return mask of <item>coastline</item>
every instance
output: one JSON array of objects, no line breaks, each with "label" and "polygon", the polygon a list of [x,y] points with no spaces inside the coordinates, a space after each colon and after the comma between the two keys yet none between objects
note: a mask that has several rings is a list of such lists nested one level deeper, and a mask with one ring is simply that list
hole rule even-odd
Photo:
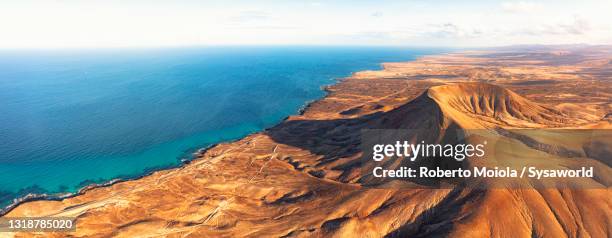
[{"label": "coastline", "polygon": [[[276,123],[266,128],[253,132],[247,134],[237,139],[227,140],[211,144],[202,148],[196,148],[194,153],[185,152],[183,159],[179,159],[177,164],[162,167],[147,169],[142,174],[130,177],[125,177],[115,178],[103,183],[93,183],[83,186],[76,192],[69,193],[48,194],[44,193],[42,194],[30,193],[20,197],[15,198],[9,205],[0,208],[0,217],[4,216],[20,205],[25,203],[39,201],[61,201],[65,199],[76,197],[84,194],[89,191],[99,188],[109,187],[119,183],[139,180],[145,177],[150,176],[158,172],[167,171],[178,170],[198,159],[209,150],[221,144],[230,144],[239,141],[252,135],[264,132],[271,128],[277,126],[286,121],[293,116],[302,116],[311,106],[319,101],[323,100],[330,94],[329,87],[340,83],[344,80],[352,77],[359,72],[376,71],[385,70],[385,64],[391,62],[382,62],[378,64],[378,69],[370,69],[352,72],[350,76],[333,78],[331,83],[320,86],[320,90],[324,93],[321,97],[316,99],[306,101],[296,112],[283,118]],[[419,55],[413,60],[400,62],[405,63],[416,61],[428,55]],[[435,55],[447,54],[445,53],[440,53]]]},{"label": "coastline", "polygon": [[[364,128],[382,128],[399,129],[431,123],[450,115],[435,113],[436,107],[451,111],[457,105],[433,100],[431,92],[461,100],[482,96],[489,98],[509,96],[519,112],[529,112],[531,105],[561,106],[572,109],[588,108],[572,120],[561,120],[569,125],[586,120],[599,128],[611,128],[610,120],[601,120],[612,108],[601,96],[612,90],[612,85],[592,76],[601,72],[601,68],[611,66],[598,61],[588,65],[580,64],[584,58],[603,58],[598,55],[576,59],[570,54],[548,60],[549,54],[517,52],[508,56],[473,53],[428,55],[413,61],[401,63],[383,63],[383,70],[354,72],[350,77],[336,79],[336,83],[325,88],[325,97],[309,103],[298,114],[287,117],[280,124],[230,143],[220,143],[199,154],[196,159],[175,169],[157,171],[136,180],[122,181],[111,185],[88,190],[80,195],[58,201],[24,202],[5,215],[12,216],[59,216],[78,217],[79,229],[74,236],[101,235],[145,236],[154,234],[212,236],[324,236],[353,234],[357,232],[375,237],[416,234],[420,231],[432,236],[444,234],[458,235],[468,231],[479,232],[484,225],[493,223],[506,228],[498,232],[515,231],[519,234],[538,234],[552,228],[556,237],[568,232],[549,222],[575,223],[593,236],[601,235],[599,217],[609,211],[603,199],[607,198],[606,190],[576,190],[562,198],[547,197],[564,191],[552,189],[545,194],[535,189],[525,189],[517,203],[499,203],[517,195],[512,190],[500,189],[485,190],[455,189],[367,189],[359,182],[361,169],[359,144],[360,130]],[[429,229],[431,224],[439,224],[440,219],[450,221],[464,219],[464,213],[447,213],[448,209],[463,209],[475,212],[463,228],[444,225],[443,229]],[[510,209],[525,211],[527,217],[538,216],[532,227],[523,227],[524,219],[504,220],[506,214],[497,212]],[[466,126],[494,122],[495,118],[459,113],[455,118]],[[566,219],[552,216],[540,209],[558,209],[569,214],[588,212],[592,214],[585,220]],[[490,91],[476,91],[481,84],[490,89],[507,89],[503,95]],[[544,127],[558,125],[552,120],[534,121]],[[567,212],[567,202],[577,207]],[[560,60],[567,64],[550,67]],[[528,125],[514,120],[516,126]],[[563,93],[564,97],[547,97]],[[604,55],[611,60],[612,55]]]},{"label": "coastline", "polygon": [[[37,201],[61,201],[65,199],[74,197],[85,194],[87,192],[94,189],[108,187],[123,182],[139,180],[145,177],[150,176],[157,172],[174,170],[176,169],[180,169],[198,159],[203,154],[209,150],[220,144],[235,142],[254,134],[260,133],[283,122],[291,116],[287,116],[275,125],[265,128],[260,131],[253,132],[246,135],[241,138],[214,143],[203,148],[196,149],[196,152],[186,154],[191,154],[190,159],[180,159],[178,164],[160,168],[156,168],[150,169],[140,175],[126,178],[116,178],[104,183],[94,183],[83,186],[78,191],[73,193],[51,194],[39,194],[31,193],[14,199],[14,201],[9,205],[0,209],[0,217],[4,216],[20,205],[25,203]],[[303,114],[311,104],[325,97],[326,95],[320,99],[307,101],[297,112],[297,116]],[[323,91],[327,93],[326,89],[322,89]]]}]

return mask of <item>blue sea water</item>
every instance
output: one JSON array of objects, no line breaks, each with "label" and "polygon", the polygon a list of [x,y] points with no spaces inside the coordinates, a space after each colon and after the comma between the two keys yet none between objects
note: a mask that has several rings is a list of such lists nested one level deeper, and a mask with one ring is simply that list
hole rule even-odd
[{"label": "blue sea water", "polygon": [[194,150],[216,143],[239,138],[278,123],[285,117],[295,113],[307,102],[324,96],[321,86],[334,83],[334,79],[347,76],[356,71],[380,68],[380,62],[405,61],[412,60],[421,55],[441,52],[441,49],[420,49],[380,47],[220,47],[145,49],[67,50],[0,50],[0,206],[8,205],[13,199],[28,193],[54,193],[75,192],[84,185],[104,182],[116,178],[134,177],[155,169],[178,165],[183,158],[189,159]]}]

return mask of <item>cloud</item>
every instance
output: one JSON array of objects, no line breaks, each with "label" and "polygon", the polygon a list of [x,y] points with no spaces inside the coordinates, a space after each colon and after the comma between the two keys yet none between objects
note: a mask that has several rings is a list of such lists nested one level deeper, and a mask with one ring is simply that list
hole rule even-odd
[{"label": "cloud", "polygon": [[382,30],[360,31],[358,32],[337,34],[336,36],[343,41],[347,42],[352,41],[360,43],[392,43],[390,44],[404,43],[409,40],[419,36],[422,34],[420,32],[416,32],[412,29],[408,28],[394,28],[396,29]]},{"label": "cloud", "polygon": [[577,35],[581,35],[585,34],[589,31],[591,30],[591,25],[586,19],[582,18],[579,16],[574,16],[574,19],[572,23],[568,24],[558,24],[559,28],[563,30],[567,33]]},{"label": "cloud", "polygon": [[391,39],[393,36],[392,32],[380,31],[363,31],[365,32],[359,32],[354,34],[350,34],[346,36],[349,38],[370,39]]},{"label": "cloud", "polygon": [[448,22],[449,23],[438,24],[434,24],[430,25],[429,29],[432,29],[425,34],[433,37],[446,38],[468,38],[477,37],[483,34],[482,30],[477,28],[460,26],[456,24]]},{"label": "cloud", "polygon": [[[257,4],[236,3],[218,6],[210,1],[199,1],[192,4],[181,4],[176,1],[168,2],[153,1],[131,4],[109,1],[95,5],[73,1],[56,1],[37,8],[19,1],[0,1],[0,27],[4,33],[0,39],[0,48],[140,46],[202,44],[255,44],[261,42],[275,44],[413,44],[419,45],[478,46],[506,44],[584,42],[594,44],[609,44],[612,34],[612,27],[607,9],[612,5],[611,0],[585,0],[580,2],[540,0],[506,0],[496,1],[492,4],[469,3],[462,1],[447,1],[444,7],[413,0],[395,4],[373,4],[362,1],[336,1],[308,0],[298,3],[287,1],[267,1]],[[134,19],[132,12],[139,12],[139,17]],[[44,10],[53,7],[53,11]],[[578,13],[581,17],[574,17]]]},{"label": "cloud", "polygon": [[592,29],[590,22],[585,19],[581,17],[576,15],[571,22],[562,22],[554,24],[550,24],[538,25],[531,27],[521,29],[516,33],[520,33],[530,35],[584,35],[590,32]]},{"label": "cloud", "polygon": [[373,17],[382,17],[383,15],[383,13],[379,11],[375,12],[370,15]]},{"label": "cloud", "polygon": [[398,44],[407,43],[416,43],[423,44],[435,42],[453,42],[461,40],[470,40],[477,39],[486,35],[484,30],[475,26],[466,26],[450,22],[440,23],[406,25],[397,27],[388,28],[385,30],[379,30],[361,31],[353,33],[347,33],[338,36],[349,39],[369,42],[398,43]]},{"label": "cloud", "polygon": [[277,30],[281,31],[286,30],[298,30],[305,29],[305,28],[300,26],[280,25],[257,25],[255,26],[230,26],[227,28],[238,29],[258,30]]},{"label": "cloud", "polygon": [[540,9],[540,5],[538,3],[532,2],[522,1],[518,1],[520,2],[502,2],[501,7],[504,12],[513,13],[530,13],[535,12]]},{"label": "cloud", "polygon": [[271,18],[266,12],[260,11],[242,11],[236,16],[231,17],[229,21],[242,23],[245,22],[249,22],[267,20]]}]

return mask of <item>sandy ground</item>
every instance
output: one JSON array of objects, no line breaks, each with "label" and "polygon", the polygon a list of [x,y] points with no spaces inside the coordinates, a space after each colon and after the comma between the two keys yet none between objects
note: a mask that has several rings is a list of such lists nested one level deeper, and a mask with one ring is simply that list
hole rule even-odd
[{"label": "sandy ground", "polygon": [[[145,237],[161,236],[176,237],[329,237],[438,236],[469,237],[611,237],[610,166],[584,154],[605,176],[586,181],[595,189],[469,189],[463,186],[441,189],[409,189],[398,187],[375,189],[364,187],[365,178],[360,172],[365,164],[361,163],[360,130],[372,128],[400,129],[417,128],[439,133],[450,128],[474,129],[559,128],[612,128],[612,47],[585,47],[505,48],[424,57],[414,62],[384,64],[384,70],[359,72],[327,88],[329,95],[309,105],[302,114],[292,116],[277,126],[234,142],[221,144],[199,154],[197,159],[181,168],[159,171],[140,179],[88,190],[81,195],[59,201],[35,201],[23,203],[4,216],[76,216],[77,230],[71,233],[0,233],[0,236]],[[553,153],[513,141],[522,153]],[[510,156],[511,151],[500,151],[499,156]],[[555,163],[566,163],[569,158],[558,158]]]}]

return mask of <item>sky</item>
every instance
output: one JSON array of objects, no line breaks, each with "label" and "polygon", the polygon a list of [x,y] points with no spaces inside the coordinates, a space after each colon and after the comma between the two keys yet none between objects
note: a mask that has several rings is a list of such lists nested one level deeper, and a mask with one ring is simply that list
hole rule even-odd
[{"label": "sky", "polygon": [[252,0],[197,1],[193,0],[106,0],[102,1],[60,0],[43,1],[23,0],[0,0],[0,48],[92,48],[115,47],[174,47],[204,45],[378,45],[411,46],[476,47],[527,44],[612,44],[612,0],[531,0],[517,1],[507,0],[405,0],[401,1],[335,0],[324,1]]}]

